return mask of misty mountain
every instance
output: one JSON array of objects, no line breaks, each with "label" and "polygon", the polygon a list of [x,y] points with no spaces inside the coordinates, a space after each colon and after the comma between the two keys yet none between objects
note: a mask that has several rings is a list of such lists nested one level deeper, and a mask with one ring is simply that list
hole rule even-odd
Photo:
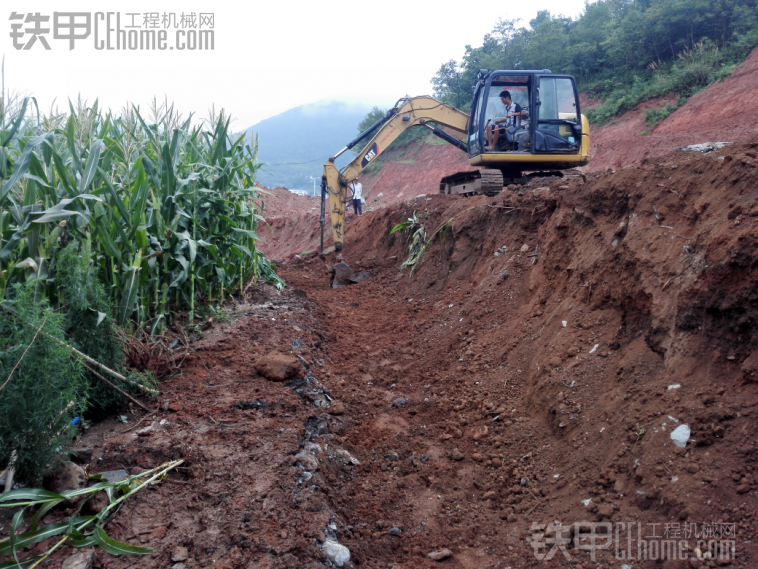
[{"label": "misty mountain", "polygon": [[[313,190],[314,184],[312,178],[316,178],[317,192],[319,187],[323,166],[327,159],[336,153],[357,136],[357,126],[374,105],[367,103],[355,103],[331,100],[301,106],[264,120],[245,130],[259,135],[260,161],[267,164],[258,171],[257,181],[268,187],[284,186],[289,189]],[[348,151],[336,160],[339,168],[355,157],[352,151]]]}]

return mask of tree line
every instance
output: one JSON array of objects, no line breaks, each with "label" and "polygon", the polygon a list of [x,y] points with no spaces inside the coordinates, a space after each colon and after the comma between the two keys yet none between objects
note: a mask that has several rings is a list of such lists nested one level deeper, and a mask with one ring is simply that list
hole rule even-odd
[{"label": "tree line", "polygon": [[[471,105],[471,88],[480,69],[549,69],[555,73],[566,73],[576,76],[580,89],[609,103],[589,118],[599,123],[616,113],[627,110],[645,98],[674,91],[685,97],[709,83],[721,78],[758,43],[758,0],[599,0],[586,4],[584,13],[575,19],[540,11],[528,26],[519,26],[519,20],[500,19],[479,47],[466,46],[462,60],[444,62],[431,80],[436,98],[466,111]],[[654,78],[657,82],[654,87],[645,84]]]}]

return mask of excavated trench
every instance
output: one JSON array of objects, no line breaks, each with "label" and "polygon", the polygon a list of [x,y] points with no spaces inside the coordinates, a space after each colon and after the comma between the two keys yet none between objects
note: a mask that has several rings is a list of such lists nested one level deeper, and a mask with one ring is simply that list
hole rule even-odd
[{"label": "excavated trench", "polygon": [[[156,427],[144,433],[111,420],[91,428],[81,443],[95,448],[90,470],[150,468],[169,458],[184,457],[189,463],[159,486],[128,501],[109,528],[115,538],[156,548],[145,558],[112,557],[98,550],[94,567],[246,568],[251,567],[440,567],[668,567],[756,566],[758,359],[758,172],[757,143],[745,143],[706,154],[679,151],[632,168],[530,186],[491,198],[430,195],[373,211],[347,224],[346,259],[354,269],[372,274],[361,284],[330,290],[324,264],[312,253],[283,260],[278,269],[289,285],[282,293],[261,285],[231,309],[233,318],[206,331],[179,376],[164,381]],[[397,273],[407,254],[406,237],[388,230],[416,211],[429,234],[447,222],[446,239],[435,241],[414,277]],[[272,382],[268,368],[287,357],[292,370]],[[670,434],[683,424],[691,430],[684,449],[676,445]],[[277,233],[267,246],[274,258],[291,236]],[[570,540],[550,554],[550,535]],[[609,548],[587,547],[590,537]],[[676,539],[676,560],[666,543]],[[315,248],[315,236],[301,249]]]}]

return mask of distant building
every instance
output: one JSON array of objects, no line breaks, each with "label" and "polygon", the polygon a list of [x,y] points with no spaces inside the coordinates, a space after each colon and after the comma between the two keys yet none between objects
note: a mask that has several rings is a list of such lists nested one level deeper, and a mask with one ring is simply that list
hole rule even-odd
[{"label": "distant building", "polygon": [[308,192],[303,190],[289,189],[290,192],[300,196],[305,196],[310,194]]}]

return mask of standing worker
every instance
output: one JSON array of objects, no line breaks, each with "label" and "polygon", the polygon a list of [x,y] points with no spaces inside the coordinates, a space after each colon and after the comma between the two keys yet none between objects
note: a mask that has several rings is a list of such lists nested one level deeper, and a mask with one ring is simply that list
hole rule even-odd
[{"label": "standing worker", "polygon": [[349,184],[352,191],[352,201],[353,205],[354,213],[358,215],[362,215],[362,204],[361,200],[362,192],[362,184],[356,180],[355,180]]}]

